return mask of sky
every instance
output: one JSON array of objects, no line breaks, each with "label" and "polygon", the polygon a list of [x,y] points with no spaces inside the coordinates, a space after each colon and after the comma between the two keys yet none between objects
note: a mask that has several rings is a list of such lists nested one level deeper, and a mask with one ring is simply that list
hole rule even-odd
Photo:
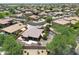
[{"label": "sky", "polygon": [[0,3],[79,3],[79,0],[0,0]]}]

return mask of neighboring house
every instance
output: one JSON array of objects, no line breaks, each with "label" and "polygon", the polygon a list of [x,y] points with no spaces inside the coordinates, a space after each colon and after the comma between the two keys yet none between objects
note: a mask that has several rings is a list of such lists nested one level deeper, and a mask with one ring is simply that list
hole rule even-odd
[{"label": "neighboring house", "polygon": [[20,14],[21,12],[22,11],[16,10],[15,9],[15,14]]},{"label": "neighboring house", "polygon": [[71,17],[68,17],[66,20],[70,22],[72,23],[70,24],[75,24],[79,21],[79,17],[75,16]]},{"label": "neighboring house", "polygon": [[54,20],[53,22],[58,24],[65,25],[69,24],[70,22],[66,20],[62,19],[56,19],[58,20]]},{"label": "neighboring house", "polygon": [[17,22],[25,23],[26,21],[26,19],[16,18],[15,17],[14,21]]},{"label": "neighboring house", "polygon": [[42,28],[45,23],[45,20],[43,19],[36,21],[29,21],[27,25],[27,28],[32,28],[33,27],[38,28]]},{"label": "neighboring house", "polygon": [[23,55],[47,55],[47,52],[46,47],[42,46],[25,46],[23,49]]},{"label": "neighboring house", "polygon": [[41,16],[47,16],[47,13],[43,12],[42,12],[37,15]]},{"label": "neighboring house", "polygon": [[36,9],[34,9],[32,10],[33,14],[38,15],[39,11]]},{"label": "neighboring house", "polygon": [[65,17],[52,21],[55,23],[63,25],[66,25],[72,23],[70,24],[75,24],[79,21],[79,17],[75,16],[73,17]]},{"label": "neighboring house", "polygon": [[23,13],[19,13],[21,14],[17,14],[11,15],[11,17],[18,18],[23,18]]},{"label": "neighboring house", "polygon": [[56,16],[62,16],[63,14],[63,12],[53,12],[53,15]]},{"label": "neighboring house", "polygon": [[3,19],[0,19],[0,27],[3,27],[1,28],[9,26],[13,24],[13,19],[11,18],[7,18]]},{"label": "neighboring house", "polygon": [[33,15],[34,14],[30,11],[26,11],[24,14],[27,16]]},{"label": "neighboring house", "polygon": [[45,10],[46,14],[47,13],[51,12],[51,10]]},{"label": "neighboring house", "polygon": [[25,28],[26,26],[21,23],[17,23],[17,24],[12,25],[8,27],[1,29],[3,32],[12,33],[16,33],[18,31],[23,31],[21,29]]},{"label": "neighboring house", "polygon": [[32,20],[33,20],[37,21],[39,18],[40,17],[36,15],[32,15],[28,17]]}]

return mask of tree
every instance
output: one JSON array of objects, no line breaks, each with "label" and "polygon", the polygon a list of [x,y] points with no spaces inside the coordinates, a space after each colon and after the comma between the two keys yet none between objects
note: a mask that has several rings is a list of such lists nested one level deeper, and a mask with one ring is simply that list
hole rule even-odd
[{"label": "tree", "polygon": [[15,9],[11,7],[9,9],[10,13],[15,14]]},{"label": "tree", "polygon": [[[49,49],[50,53],[55,54],[72,54],[73,53],[74,55],[74,51],[76,46],[76,37],[77,33],[71,28],[67,27],[63,27],[59,28],[58,32],[59,30],[61,34],[57,34],[50,43],[47,44],[47,48]],[[61,30],[62,30],[62,31],[61,32]]]},{"label": "tree", "polygon": [[9,16],[11,14],[8,12],[0,12],[0,18],[4,18],[5,16]]},{"label": "tree", "polygon": [[5,16],[5,14],[4,13],[0,13],[0,18],[4,18]]},{"label": "tree", "polygon": [[22,46],[18,43],[17,43],[15,39],[16,39],[15,36],[11,35],[9,35],[5,37],[5,40],[3,45],[3,49],[9,53],[10,54],[14,55],[21,54],[22,48]]},{"label": "tree", "polygon": [[78,8],[75,13],[78,17],[79,15],[79,8]]},{"label": "tree", "polygon": [[50,25],[47,25],[44,29],[44,33],[45,33],[43,37],[43,39],[47,40],[47,35],[48,37]]},{"label": "tree", "polygon": [[4,12],[5,16],[9,16],[10,14],[10,12]]},{"label": "tree", "polygon": [[72,27],[75,29],[78,29],[79,27],[79,20],[75,25],[74,23]]},{"label": "tree", "polygon": [[3,34],[0,34],[0,45],[1,47],[4,42],[5,38],[5,36]]},{"label": "tree", "polygon": [[47,47],[50,51],[52,54],[63,54],[63,50],[65,49],[66,45],[66,40],[61,36],[63,35],[58,35],[55,37],[54,38],[51,43],[48,44]]},{"label": "tree", "polygon": [[51,23],[52,19],[51,15],[50,17],[49,15],[47,18],[46,16],[46,21],[47,23]]}]

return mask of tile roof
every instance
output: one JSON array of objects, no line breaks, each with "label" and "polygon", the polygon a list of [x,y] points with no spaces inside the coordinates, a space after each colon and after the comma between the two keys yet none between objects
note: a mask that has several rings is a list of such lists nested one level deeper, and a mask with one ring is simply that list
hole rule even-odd
[{"label": "tile roof", "polygon": [[23,33],[22,34],[23,37],[32,37],[39,38],[39,37],[43,31],[43,29],[31,28],[28,29]]},{"label": "tile roof", "polygon": [[69,23],[70,22],[63,19],[59,19],[52,22],[57,23],[63,25],[64,25]]},{"label": "tile roof", "polygon": [[7,33],[12,33],[16,31],[25,27],[26,26],[21,23],[17,23],[17,24],[12,25],[8,27],[2,29],[2,31],[9,32]]},{"label": "tile roof", "polygon": [[0,24],[5,24],[10,23],[8,22],[13,20],[14,19],[8,18],[6,19],[0,19]]}]

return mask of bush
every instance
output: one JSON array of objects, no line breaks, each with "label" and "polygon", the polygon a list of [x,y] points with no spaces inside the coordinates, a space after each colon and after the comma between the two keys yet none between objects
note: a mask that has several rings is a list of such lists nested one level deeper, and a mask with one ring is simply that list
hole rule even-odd
[{"label": "bush", "polygon": [[51,15],[50,17],[49,15],[47,18],[46,16],[46,21],[47,23],[51,23],[52,19]]}]

